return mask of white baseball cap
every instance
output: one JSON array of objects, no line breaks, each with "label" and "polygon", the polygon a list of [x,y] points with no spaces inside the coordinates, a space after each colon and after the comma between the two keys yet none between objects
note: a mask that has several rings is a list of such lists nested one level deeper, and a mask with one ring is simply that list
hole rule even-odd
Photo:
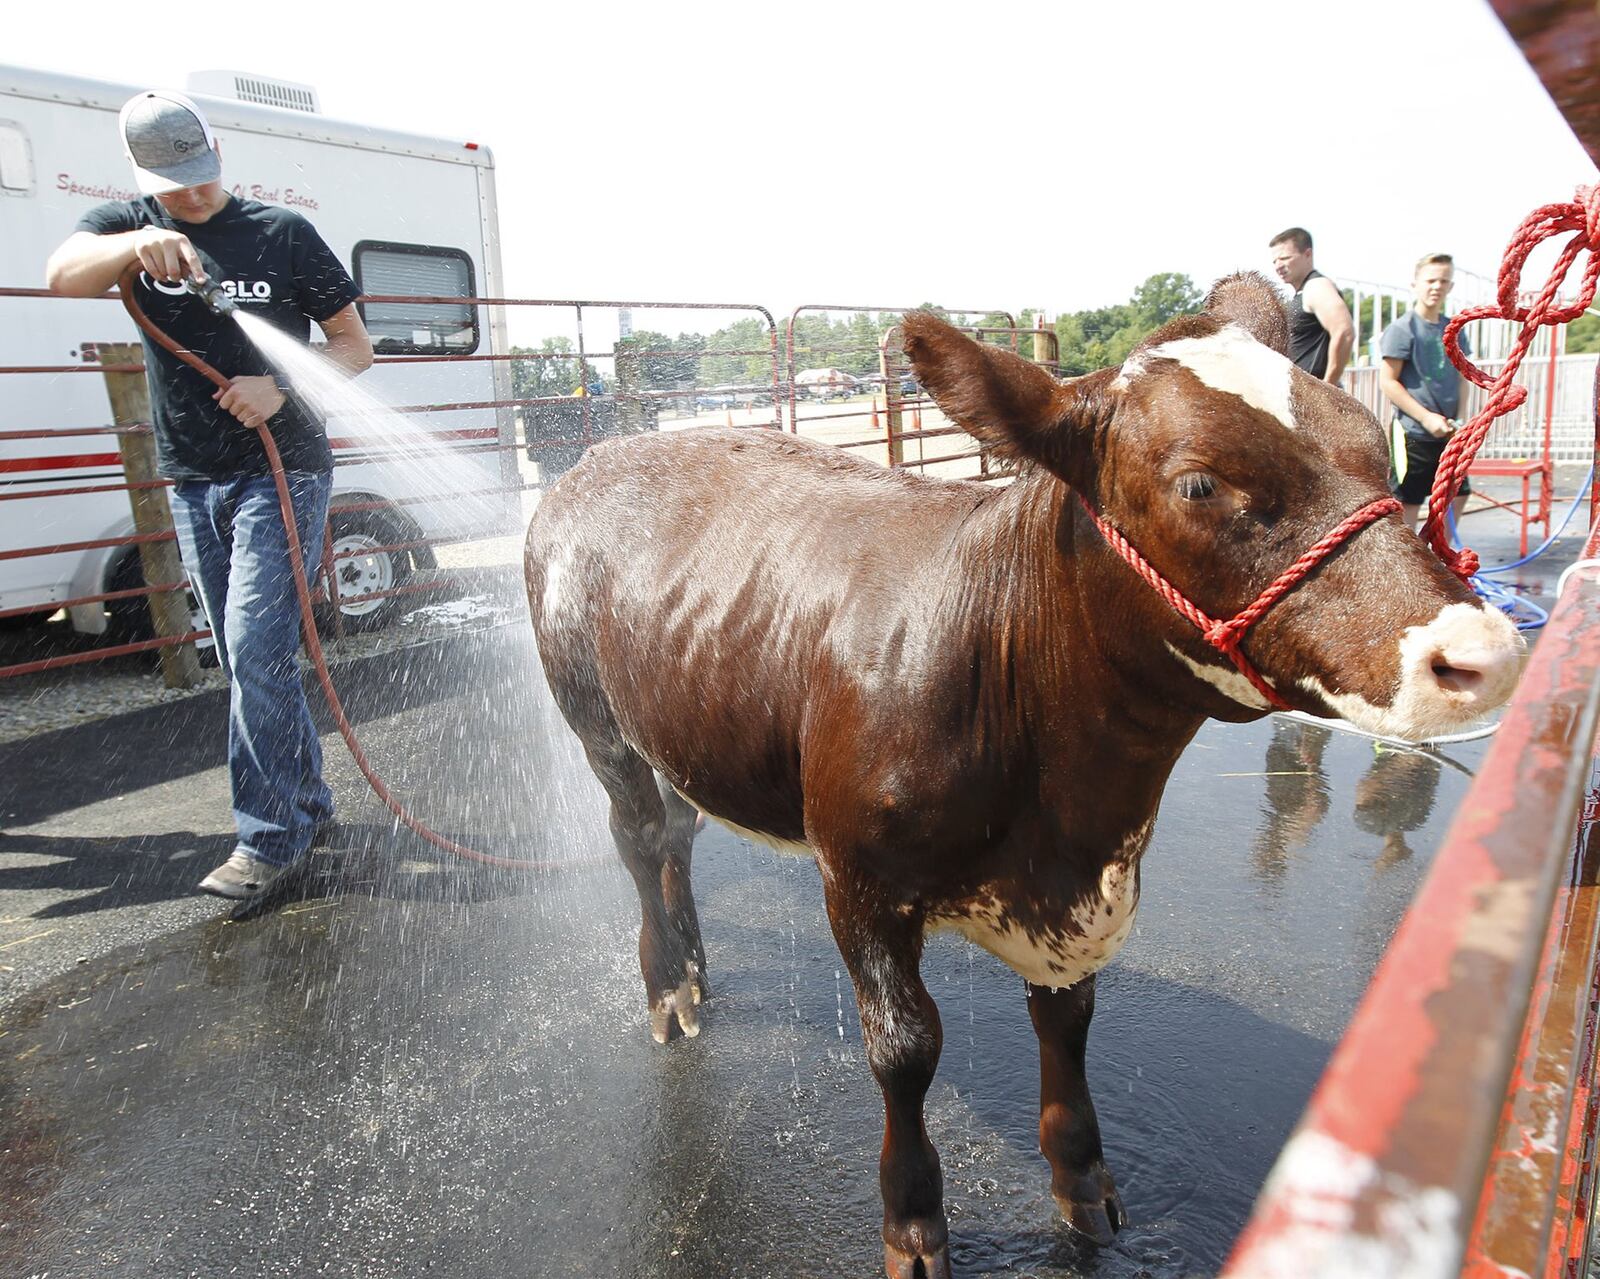
[{"label": "white baseball cap", "polygon": [[211,128],[196,104],[183,94],[161,90],[143,91],[123,105],[118,119],[127,157],[132,164],[140,191],[153,195],[198,186],[220,178],[220,162]]}]

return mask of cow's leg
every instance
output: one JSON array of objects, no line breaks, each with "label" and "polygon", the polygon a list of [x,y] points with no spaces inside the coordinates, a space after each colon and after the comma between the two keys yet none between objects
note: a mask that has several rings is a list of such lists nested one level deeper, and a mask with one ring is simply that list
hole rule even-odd
[{"label": "cow's leg", "polygon": [[1094,1009],[1095,978],[1092,974],[1070,988],[1058,989],[1027,984],[1028,1006],[1039,1044],[1041,1067],[1040,1112],[1040,1146],[1052,1169],[1051,1190],[1065,1219],[1073,1228],[1098,1244],[1107,1245],[1127,1221],[1122,1202],[1104,1162],[1100,1133],[1085,1074],[1087,1036]]},{"label": "cow's leg", "polygon": [[695,979],[693,997],[698,1000],[709,996],[704,948],[691,886],[691,861],[693,841],[701,823],[699,811],[657,773],[656,778],[665,813],[663,846],[664,857],[660,878],[661,890],[667,913],[694,965]]},{"label": "cow's leg", "polygon": [[948,1232],[942,1205],[942,1176],[938,1154],[927,1134],[923,1118],[924,1098],[934,1076],[942,1044],[942,1029],[937,1008],[920,977],[923,919],[891,908],[880,892],[846,875],[824,875],[826,902],[833,931],[854,984],[868,1059],[885,1099],[885,1132],[880,1161],[880,1185],[884,1207],[885,1266],[890,1279],[949,1279]]},{"label": "cow's leg", "polygon": [[[641,903],[639,955],[649,1005],[652,1036],[662,1044],[670,1037],[674,1017],[686,1036],[699,1034],[697,1006],[701,997],[695,948],[689,944],[664,895],[663,885],[671,878],[679,902],[689,899],[687,841],[681,853],[682,872],[669,874],[668,830],[673,826],[650,765],[615,732],[594,731],[579,732],[590,764],[610,798],[610,827],[621,857],[634,881]],[[693,922],[692,902],[688,919]]]}]

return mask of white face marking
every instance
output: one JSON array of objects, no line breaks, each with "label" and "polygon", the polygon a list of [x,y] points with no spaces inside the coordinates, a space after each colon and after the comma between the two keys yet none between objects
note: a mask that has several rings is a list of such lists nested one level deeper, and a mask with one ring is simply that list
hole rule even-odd
[{"label": "white face marking", "polygon": [[1257,341],[1240,327],[1230,324],[1209,337],[1174,339],[1142,353],[1143,361],[1164,358],[1175,360],[1195,374],[1204,385],[1235,396],[1272,416],[1292,431],[1297,426],[1290,408],[1290,391],[1293,366],[1284,356]]},{"label": "white face marking", "polygon": [[[1454,1194],[1442,1187],[1419,1185],[1396,1173],[1381,1170],[1372,1158],[1319,1131],[1306,1130],[1293,1137],[1280,1156],[1262,1193],[1273,1196],[1279,1226],[1232,1271],[1244,1279],[1266,1279],[1313,1274],[1329,1279],[1356,1279],[1377,1274],[1412,1279],[1455,1272],[1462,1207]],[[1353,1203],[1362,1190],[1380,1184],[1387,1195],[1375,1220],[1357,1221]]]},{"label": "white face marking", "polygon": [[1266,710],[1271,708],[1270,704],[1231,662],[1225,665],[1197,662],[1168,641],[1165,646],[1190,672],[1231,699],[1252,709]]},{"label": "white face marking", "polygon": [[1138,902],[1137,864],[1155,826],[1153,816],[1127,838],[1115,856],[1103,867],[1098,886],[1073,904],[1064,920],[1031,932],[1015,923],[1004,903],[991,896],[979,896],[960,914],[929,916],[929,929],[952,929],[999,958],[1033,985],[1066,988],[1099,970],[1118,953],[1132,929]]},{"label": "white face marking", "polygon": [[[1316,694],[1346,719],[1367,731],[1414,741],[1454,731],[1505,702],[1515,685],[1526,647],[1513,624],[1498,610],[1464,602],[1448,605],[1428,624],[1406,628],[1399,641],[1399,684],[1392,702],[1386,706],[1373,704],[1355,693],[1333,693],[1314,677],[1300,679],[1300,686]],[[1481,673],[1477,688],[1456,692],[1442,685],[1433,673],[1434,663],[1464,666]]]}]

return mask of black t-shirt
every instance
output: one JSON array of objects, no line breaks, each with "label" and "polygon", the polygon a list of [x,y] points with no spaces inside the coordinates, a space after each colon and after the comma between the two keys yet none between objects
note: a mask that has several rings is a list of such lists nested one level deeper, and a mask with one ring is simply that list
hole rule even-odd
[{"label": "black t-shirt", "polygon": [[1293,363],[1319,379],[1326,375],[1331,342],[1329,334],[1315,315],[1304,309],[1301,298],[1304,289],[1313,279],[1324,278],[1319,271],[1313,269],[1295,292],[1288,306],[1288,315],[1290,344],[1289,357]]},{"label": "black t-shirt", "polygon": [[[135,201],[104,203],[80,218],[76,230],[113,235],[152,225],[181,232],[193,243],[210,278],[221,282],[239,306],[304,342],[309,342],[311,321],[325,321],[352,303],[360,294],[347,272],[310,223],[294,210],[233,198],[204,224],[174,220],[152,196]],[[145,337],[144,347],[161,476],[174,479],[222,479],[270,472],[258,435],[214,403],[215,385]],[[217,317],[196,297],[167,285],[153,285],[141,272],[136,299],[152,323],[227,377],[273,374],[272,366],[231,318]],[[292,394],[269,424],[287,470],[321,472],[331,470],[332,457],[323,426]]]}]

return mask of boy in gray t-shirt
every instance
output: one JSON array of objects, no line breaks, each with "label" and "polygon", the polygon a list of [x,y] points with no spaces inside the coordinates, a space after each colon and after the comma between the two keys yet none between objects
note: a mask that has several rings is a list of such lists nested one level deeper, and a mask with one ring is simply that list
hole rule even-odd
[{"label": "boy in gray t-shirt", "polygon": [[[1447,321],[1442,308],[1453,283],[1453,261],[1448,254],[1431,254],[1418,261],[1414,277],[1415,307],[1389,325],[1381,337],[1380,389],[1395,410],[1390,443],[1392,493],[1402,502],[1406,521],[1415,526],[1420,507],[1429,497],[1445,445],[1460,424],[1456,419],[1464,396],[1464,378],[1451,364],[1441,340]],[[1458,517],[1471,488],[1464,478],[1453,506]],[[1462,353],[1471,354],[1465,334],[1461,338]]]}]

